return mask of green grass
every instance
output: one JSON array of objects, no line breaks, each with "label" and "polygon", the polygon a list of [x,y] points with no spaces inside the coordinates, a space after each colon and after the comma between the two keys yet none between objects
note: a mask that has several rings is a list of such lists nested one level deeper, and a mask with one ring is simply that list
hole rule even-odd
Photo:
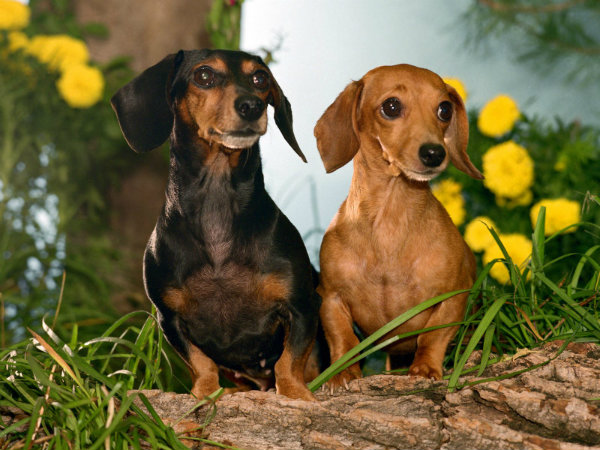
[{"label": "green grass", "polygon": [[[74,449],[94,450],[99,448],[122,449],[186,449],[172,429],[161,421],[145,397],[138,393],[129,395],[128,391],[135,389],[169,389],[172,370],[164,352],[165,342],[153,316],[143,311],[126,315],[108,328],[102,336],[82,343],[77,341],[78,327],[74,327],[67,342],[62,340],[50,327],[43,323],[44,337],[29,329],[32,338],[0,351],[0,406],[20,409],[25,417],[10,426],[0,422],[0,448],[23,449],[31,448]],[[126,325],[140,315],[148,316],[141,327]],[[216,392],[211,397],[198,402],[196,408],[213,401],[223,392]],[[133,402],[137,396],[150,412],[146,413]]]},{"label": "green grass", "polygon": [[[29,330],[30,338],[0,351],[0,409],[11,407],[22,411],[23,417],[14,424],[0,423],[0,449],[139,449],[187,449],[170,426],[165,425],[142,394],[127,394],[130,390],[153,389],[172,390],[179,380],[174,379],[172,366],[166,355],[167,346],[153,315],[145,312],[135,312],[122,317],[97,338],[80,342],[77,324],[59,332],[43,321],[41,334]],[[528,267],[522,272],[511,261],[496,234],[491,230],[504,252],[504,258],[492,262],[482,269],[469,296],[467,313],[445,360],[445,367],[450,390],[462,388],[461,375],[476,372],[480,376],[486,367],[522,349],[532,349],[546,342],[560,339],[566,341],[554,357],[571,341],[600,342],[600,323],[598,312],[600,277],[600,245],[592,245],[583,254],[548,255],[545,244],[561,235],[544,237],[544,212],[542,208],[532,239],[534,251]],[[391,342],[414,334],[399,335],[378,344],[378,339],[427,308],[463,291],[455,291],[431,299],[397,317],[334,363],[309,385],[314,392],[331,377],[350,364],[368,358]],[[488,273],[494,264],[505,264],[511,274],[511,283],[504,286],[491,282]],[[565,259],[571,261],[572,270],[557,281],[545,274],[556,264],[564,264]],[[482,351],[481,364],[467,369],[465,365],[472,353]],[[597,235],[600,227],[590,223],[575,224]],[[198,402],[196,408],[213,401],[222,393],[218,390],[210,397]],[[478,383],[517,375],[520,371],[473,382]],[[137,396],[146,407],[148,414],[133,402]]]}]

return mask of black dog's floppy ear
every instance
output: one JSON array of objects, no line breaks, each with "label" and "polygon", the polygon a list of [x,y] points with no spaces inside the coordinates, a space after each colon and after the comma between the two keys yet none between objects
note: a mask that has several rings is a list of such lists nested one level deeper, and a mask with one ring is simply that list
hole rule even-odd
[{"label": "black dog's floppy ear", "polygon": [[297,142],[293,131],[292,122],[293,123],[291,106],[275,79],[271,73],[271,86],[270,99],[273,100],[269,102],[274,108],[274,118],[277,126],[285,139],[295,152],[299,155],[302,160],[306,163],[307,161]]},{"label": "black dog's floppy ear", "polygon": [[176,54],[169,55],[155,65],[147,69],[141,74],[119,90],[111,99],[111,104],[117,116],[121,130],[127,142],[132,149],[139,153],[146,152],[158,147],[168,139],[172,129],[174,117],[168,100],[171,80],[176,64],[175,60],[183,58],[183,51]]}]

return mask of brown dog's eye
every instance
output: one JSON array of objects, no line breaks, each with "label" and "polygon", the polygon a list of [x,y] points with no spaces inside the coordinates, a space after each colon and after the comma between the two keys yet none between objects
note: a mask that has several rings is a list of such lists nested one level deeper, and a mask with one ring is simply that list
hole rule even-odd
[{"label": "brown dog's eye", "polygon": [[252,75],[252,83],[256,89],[263,90],[264,90],[268,89],[270,84],[269,81],[269,76],[265,71],[259,70]]},{"label": "brown dog's eye", "polygon": [[210,67],[204,66],[196,70],[194,74],[194,80],[199,86],[204,87],[210,87],[215,84],[216,77],[215,73]]},{"label": "brown dog's eye", "polygon": [[452,105],[449,101],[445,101],[441,103],[440,103],[438,107],[437,114],[438,117],[441,121],[446,122],[450,121],[452,117],[453,110]]},{"label": "brown dog's eye", "polygon": [[402,104],[398,98],[392,97],[394,98],[389,98],[384,101],[381,106],[381,112],[384,117],[388,119],[392,119],[398,117],[402,112]]}]

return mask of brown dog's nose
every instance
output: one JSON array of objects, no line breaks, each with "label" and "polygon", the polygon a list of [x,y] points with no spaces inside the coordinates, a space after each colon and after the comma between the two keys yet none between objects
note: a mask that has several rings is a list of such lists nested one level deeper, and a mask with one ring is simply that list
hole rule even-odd
[{"label": "brown dog's nose", "polygon": [[431,168],[440,166],[444,160],[446,152],[443,146],[438,144],[423,144],[419,150],[419,157],[422,163],[426,166]]},{"label": "brown dog's nose", "polygon": [[234,105],[237,112],[240,117],[248,121],[254,121],[260,118],[265,108],[265,104],[263,100],[255,96],[249,95],[245,95],[237,98]]}]

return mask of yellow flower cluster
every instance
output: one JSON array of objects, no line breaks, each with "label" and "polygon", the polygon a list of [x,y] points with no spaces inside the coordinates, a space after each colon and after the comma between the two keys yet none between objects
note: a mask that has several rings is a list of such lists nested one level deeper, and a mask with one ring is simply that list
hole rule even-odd
[{"label": "yellow flower cluster", "polygon": [[[504,259],[504,255],[488,228],[492,228],[498,231],[495,224],[489,217],[479,216],[469,222],[465,228],[464,239],[472,250],[476,252],[483,252],[482,262],[486,265],[495,259]],[[523,270],[531,255],[532,251],[532,243],[528,238],[521,234],[505,234],[497,233],[513,263]],[[497,262],[491,269],[489,273],[491,277],[504,284],[511,280],[509,272],[504,264]]]},{"label": "yellow flower cluster", "polygon": [[104,88],[104,79],[100,70],[94,67],[81,64],[72,65],[65,69],[57,82],[57,88],[60,94],[69,105],[74,108],[86,108],[90,107],[98,101],[102,96]]},{"label": "yellow flower cluster", "polygon": [[[546,209],[545,224],[545,235],[547,236],[555,233],[573,224],[580,222],[581,218],[581,205],[576,201],[569,200],[564,198],[558,198],[556,199],[543,199],[534,205],[530,211],[530,216],[533,228],[535,226],[540,209],[543,205]],[[578,227],[572,227],[563,232],[572,234]]]},{"label": "yellow flower cluster", "polygon": [[58,71],[63,71],[73,64],[87,64],[89,57],[89,53],[86,44],[82,41],[67,35],[39,35],[32,38],[26,49],[28,53],[34,56],[43,63],[47,64],[50,69]]},{"label": "yellow flower cluster", "polygon": [[[531,256],[532,252],[532,242],[522,234],[500,234],[499,237],[513,263],[523,271]],[[496,263],[489,272],[492,277],[501,283],[506,283],[510,281],[510,275],[508,270],[503,263]],[[495,241],[485,249],[482,260],[485,265],[498,258],[504,259],[502,251]]]},{"label": "yellow flower cluster", "polygon": [[529,190],[534,180],[534,164],[526,149],[512,141],[508,141],[492,147],[483,155],[482,161],[484,178],[484,185],[493,192],[498,197],[503,197],[511,200],[517,204],[525,205],[530,203],[532,199],[531,193]]},{"label": "yellow flower cluster", "polygon": [[461,193],[462,188],[461,184],[451,179],[446,179],[441,181],[432,187],[432,191],[434,195],[447,211],[451,219],[456,226],[460,225],[464,222],[466,214],[464,198]]},{"label": "yellow flower cluster", "polygon": [[512,98],[506,95],[498,95],[487,103],[480,112],[478,119],[478,127],[482,134],[489,136],[498,138],[511,131],[515,123],[520,116],[520,112],[516,103]]},{"label": "yellow flower cluster", "polygon": [[488,228],[496,228],[495,224],[489,217],[483,216],[478,216],[466,225],[465,229],[464,238],[466,242],[473,251],[480,252],[484,251],[487,248],[495,243],[493,236]]},{"label": "yellow flower cluster", "polygon": [[464,85],[461,80],[460,80],[456,78],[443,78],[443,81],[455,89],[462,99],[463,102],[466,102],[468,95],[468,94]]},{"label": "yellow flower cluster", "polygon": [[7,34],[8,42],[8,52],[14,52],[26,49],[29,42],[27,35],[20,31],[13,31]]},{"label": "yellow flower cluster", "polygon": [[102,98],[105,83],[101,71],[94,67],[88,65],[90,55],[87,46],[83,41],[67,35],[38,35],[29,40],[25,33],[14,31],[8,34],[8,52],[15,52],[20,50],[33,56],[53,71],[59,72],[60,76],[56,84],[59,94],[70,107],[77,108],[90,108]]},{"label": "yellow flower cluster", "polygon": [[16,30],[24,28],[29,24],[30,16],[30,10],[28,6],[20,2],[13,0],[0,0],[0,30]]}]

